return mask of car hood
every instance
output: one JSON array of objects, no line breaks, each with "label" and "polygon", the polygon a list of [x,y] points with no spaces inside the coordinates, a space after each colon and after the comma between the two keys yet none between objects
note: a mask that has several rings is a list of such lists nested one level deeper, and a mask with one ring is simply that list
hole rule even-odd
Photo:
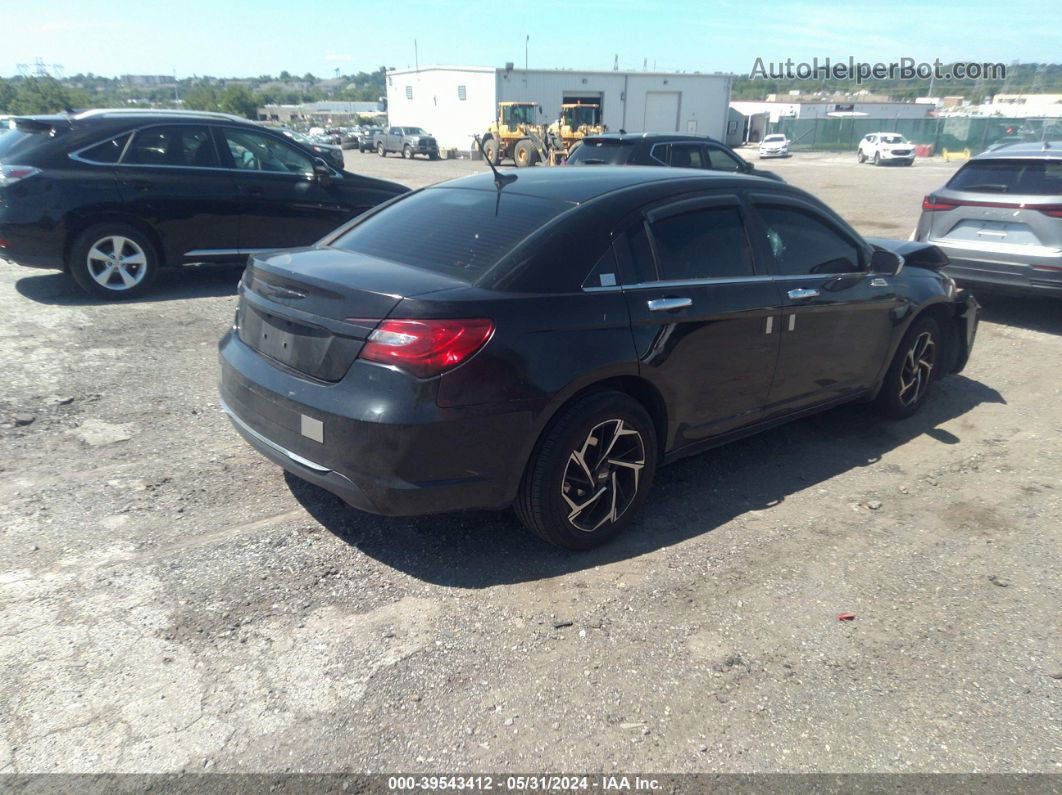
[{"label": "car hood", "polygon": [[877,248],[893,252],[901,256],[907,265],[938,271],[949,263],[948,257],[941,249],[934,245],[916,241],[898,240],[884,238],[868,237],[863,239],[871,245]]}]

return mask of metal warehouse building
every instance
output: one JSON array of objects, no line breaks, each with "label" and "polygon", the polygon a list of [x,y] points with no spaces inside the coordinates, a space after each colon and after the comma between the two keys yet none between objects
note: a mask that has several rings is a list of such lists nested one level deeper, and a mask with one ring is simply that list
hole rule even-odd
[{"label": "metal warehouse building", "polygon": [[628,72],[617,71],[585,72],[562,70],[524,70],[505,67],[434,66],[387,72],[388,119],[392,126],[421,126],[437,138],[441,147],[468,150],[473,146],[472,134],[484,132],[496,114],[496,104],[501,101],[533,101],[543,108],[542,121],[547,124],[559,118],[561,103],[582,101],[600,104],[603,122],[610,131],[676,131],[725,138],[732,76],[721,74]]}]

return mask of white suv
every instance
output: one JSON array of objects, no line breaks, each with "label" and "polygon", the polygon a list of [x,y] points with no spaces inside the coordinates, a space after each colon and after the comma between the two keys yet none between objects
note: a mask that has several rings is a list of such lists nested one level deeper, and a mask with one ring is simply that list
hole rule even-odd
[{"label": "white suv", "polygon": [[784,134],[771,134],[764,137],[760,144],[758,153],[759,158],[778,157],[789,157],[789,151],[788,147],[789,142]]},{"label": "white suv", "polygon": [[915,146],[898,133],[879,132],[868,134],[860,141],[857,152],[858,162],[863,163],[870,159],[875,165],[883,165],[887,163],[898,163],[909,166],[913,163],[915,156]]}]

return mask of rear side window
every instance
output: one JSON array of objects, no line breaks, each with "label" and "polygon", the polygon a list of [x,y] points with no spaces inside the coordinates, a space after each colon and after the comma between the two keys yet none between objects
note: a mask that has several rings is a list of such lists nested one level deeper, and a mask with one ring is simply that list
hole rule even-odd
[{"label": "rear side window", "polygon": [[129,132],[84,150],[79,153],[78,157],[83,160],[101,164],[113,164],[117,163],[125,147],[129,137]]},{"label": "rear side window", "polygon": [[963,166],[946,185],[950,189],[977,193],[1041,195],[1062,196],[1062,161],[1035,159],[1008,159],[972,161]]},{"label": "rear side window", "polygon": [[777,206],[759,206],[758,210],[766,229],[767,243],[772,256],[773,270],[776,275],[804,275],[853,273],[861,271],[859,251],[855,244],[815,214],[798,208]]},{"label": "rear side window", "polygon": [[652,223],[651,230],[661,278],[665,280],[682,280],[748,276],[753,275],[752,257],[741,214],[735,206],[705,208],[668,217]]},{"label": "rear side window", "polygon": [[359,253],[473,281],[498,262],[523,239],[569,208],[570,204],[512,193],[451,188],[432,188],[409,196],[358,224],[333,242],[333,247]]},{"label": "rear side window", "polygon": [[698,144],[688,144],[676,143],[671,145],[671,149],[670,166],[680,168],[689,168],[702,169],[706,167],[705,159],[702,147]]},{"label": "rear side window", "polygon": [[209,130],[204,126],[181,125],[153,127],[136,132],[135,136],[122,161],[123,164],[193,167],[219,167],[218,159]]},{"label": "rear side window", "polygon": [[617,165],[625,164],[633,146],[618,141],[598,140],[585,140],[574,149],[568,159],[568,163],[585,165],[598,164]]}]

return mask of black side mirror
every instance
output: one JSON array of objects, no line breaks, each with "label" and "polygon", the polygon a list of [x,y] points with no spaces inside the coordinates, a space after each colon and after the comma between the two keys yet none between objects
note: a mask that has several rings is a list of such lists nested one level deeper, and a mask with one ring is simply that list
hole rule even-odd
[{"label": "black side mirror", "polygon": [[324,186],[330,184],[333,178],[333,171],[323,158],[315,158],[314,163],[314,174],[319,183]]},{"label": "black side mirror", "polygon": [[904,261],[902,257],[894,252],[882,249],[875,248],[871,256],[870,267],[871,271],[885,275],[896,275],[900,270]]}]

